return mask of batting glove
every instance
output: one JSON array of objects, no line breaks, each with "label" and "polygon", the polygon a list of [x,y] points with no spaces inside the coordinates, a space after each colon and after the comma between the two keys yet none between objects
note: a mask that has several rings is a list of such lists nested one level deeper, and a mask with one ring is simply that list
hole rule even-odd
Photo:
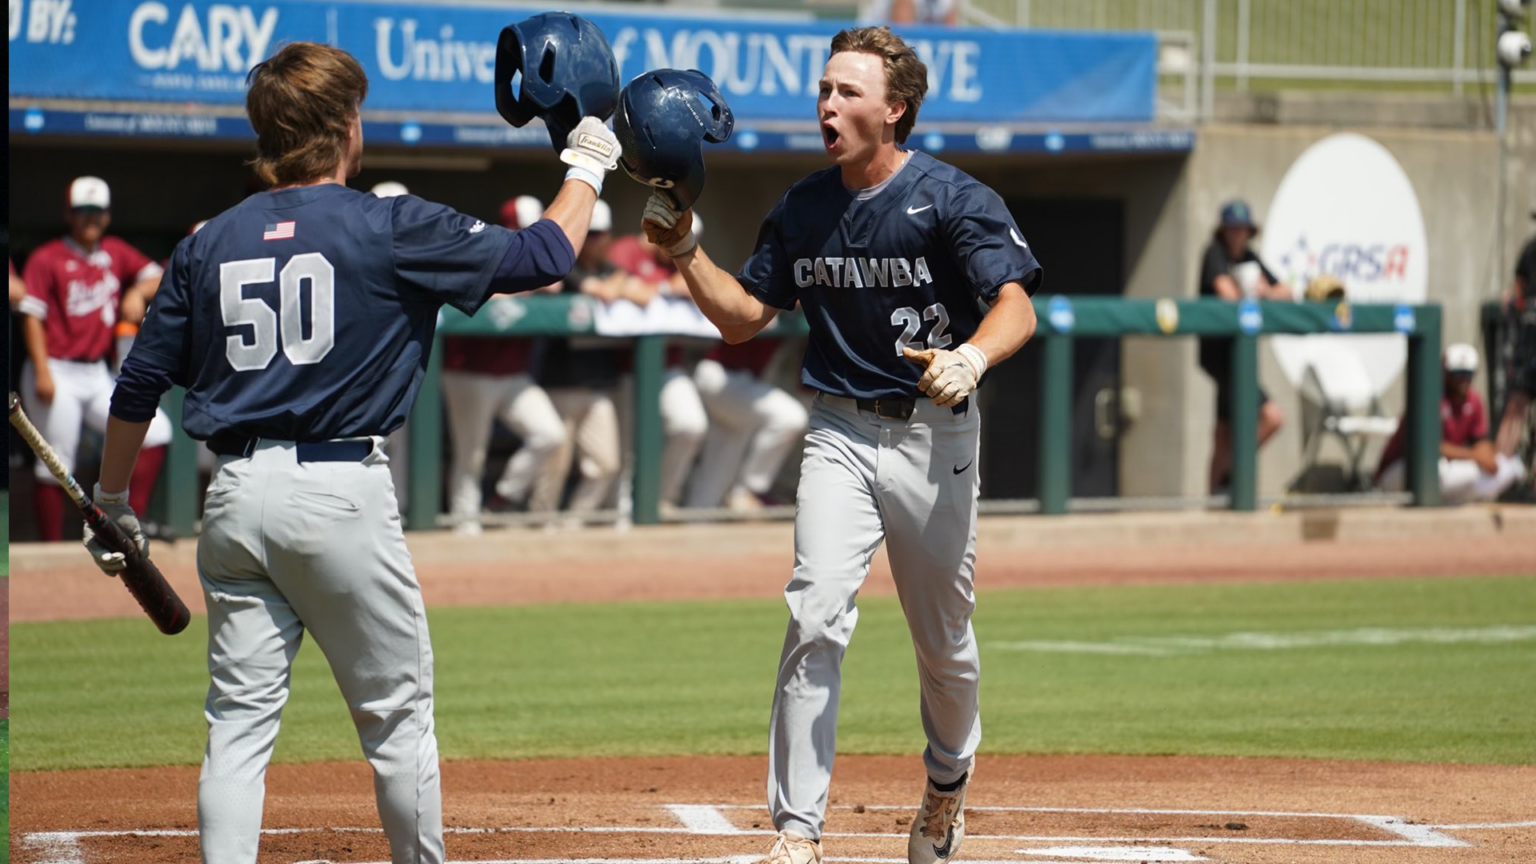
[{"label": "batting glove", "polygon": [[973,344],[963,343],[954,350],[930,349],[919,351],[904,346],[903,353],[908,360],[925,365],[925,369],[918,383],[918,388],[941,407],[951,407],[958,404],[975,390],[988,365],[985,354]]},{"label": "batting glove", "polygon": [[[93,500],[106,517],[115,524],[147,555],[148,551],[148,541],[145,537],[138,518],[127,501],[127,491],[113,495],[103,492],[98,482],[93,489]],[[122,553],[109,551],[97,541],[88,523],[84,529],[84,542],[92,557],[93,562],[108,576],[117,576],[126,568],[126,558]]]},{"label": "batting glove", "polygon": [[697,246],[697,236],[693,229],[693,219],[691,210],[678,211],[668,196],[659,191],[653,191],[644,208],[642,225],[649,239],[663,250],[672,259],[691,253]]},{"label": "batting glove", "polygon": [[621,148],[613,132],[598,118],[589,116],[583,118],[567,137],[567,147],[561,154],[560,159],[570,166],[566,174],[566,180],[577,179],[593,187],[597,194],[601,195],[605,174],[617,168]]}]

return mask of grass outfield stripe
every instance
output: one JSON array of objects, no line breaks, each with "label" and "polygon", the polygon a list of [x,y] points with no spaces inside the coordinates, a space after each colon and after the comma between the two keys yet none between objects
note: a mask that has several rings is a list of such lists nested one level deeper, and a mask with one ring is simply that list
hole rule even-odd
[{"label": "grass outfield stripe", "polygon": [[[1520,764],[1536,764],[1536,642],[1315,638],[1317,634],[1513,632],[1536,625],[1536,577],[1122,586],[984,592],[975,621],[983,657],[983,753],[1039,752],[1277,756]],[[437,708],[441,753],[448,759],[607,755],[752,754],[764,753],[771,690],[786,619],[781,601],[739,600],[432,610],[431,621],[437,658]],[[12,760],[20,770],[197,763],[202,754],[205,663],[201,626],[170,639],[137,618],[94,622],[18,623],[12,628],[13,711],[22,731],[12,743]],[[913,651],[895,597],[863,601],[859,628],[846,658],[838,749],[850,753],[919,753],[922,747]],[[318,650],[301,650],[275,758],[289,762],[356,758],[357,746],[346,710]],[[1036,653],[1006,649],[1011,642],[1226,645],[1234,634],[1264,634],[1263,643],[1301,645],[1283,650],[1210,650],[1163,655]]]}]

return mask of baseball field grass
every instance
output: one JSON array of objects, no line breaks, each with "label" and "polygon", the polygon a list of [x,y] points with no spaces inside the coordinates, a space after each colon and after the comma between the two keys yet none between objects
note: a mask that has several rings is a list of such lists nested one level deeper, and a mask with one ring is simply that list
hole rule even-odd
[{"label": "baseball field grass", "polygon": [[[984,752],[1251,755],[1488,763],[1536,763],[1536,580],[1526,577],[1058,588],[983,592],[975,622],[982,645]],[[437,659],[438,729],[444,758],[739,753],[764,752],[771,687],[786,616],[779,601],[755,600],[434,609],[430,614]],[[203,751],[204,622],[179,637],[160,636],[143,618],[92,622],[20,623],[11,629],[18,729],[12,758],[20,770],[197,763]],[[915,662],[896,599],[882,596],[862,603],[859,627],[846,658],[839,745],[841,752],[904,753],[921,750]],[[315,645],[301,650],[275,756],[280,762],[356,758],[359,752],[342,700]]]}]

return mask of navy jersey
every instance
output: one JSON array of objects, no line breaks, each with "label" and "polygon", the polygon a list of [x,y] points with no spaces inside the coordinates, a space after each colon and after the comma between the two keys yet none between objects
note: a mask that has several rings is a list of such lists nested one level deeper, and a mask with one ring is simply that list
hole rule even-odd
[{"label": "navy jersey", "polygon": [[386,434],[402,426],[422,382],[440,308],[446,304],[472,315],[487,298],[493,276],[522,236],[540,232],[512,232],[410,195],[381,198],[333,183],[259,193],[215,218],[178,245],[124,368],[124,382],[138,379],[147,367],[187,389],[182,422],[190,436],[203,440],[218,432],[284,440],[309,441]]},{"label": "navy jersey", "polygon": [[1003,284],[1016,281],[1032,294],[1042,281],[1041,268],[997,193],[964,173],[921,152],[914,152],[882,192],[865,201],[843,186],[837,166],[818,171],[791,187],[762,223],[755,250],[736,277],[746,289],[768,305],[788,310],[799,302],[807,316],[811,334],[801,376],[807,386],[830,394],[858,398],[915,397],[923,367],[904,358],[902,348],[953,348],[971,337]]}]

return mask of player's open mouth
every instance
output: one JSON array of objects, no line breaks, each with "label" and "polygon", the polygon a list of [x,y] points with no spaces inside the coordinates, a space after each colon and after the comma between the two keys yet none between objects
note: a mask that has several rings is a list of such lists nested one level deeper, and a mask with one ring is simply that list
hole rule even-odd
[{"label": "player's open mouth", "polygon": [[837,130],[828,123],[823,123],[821,128],[826,146],[830,149],[835,146],[840,136]]}]

